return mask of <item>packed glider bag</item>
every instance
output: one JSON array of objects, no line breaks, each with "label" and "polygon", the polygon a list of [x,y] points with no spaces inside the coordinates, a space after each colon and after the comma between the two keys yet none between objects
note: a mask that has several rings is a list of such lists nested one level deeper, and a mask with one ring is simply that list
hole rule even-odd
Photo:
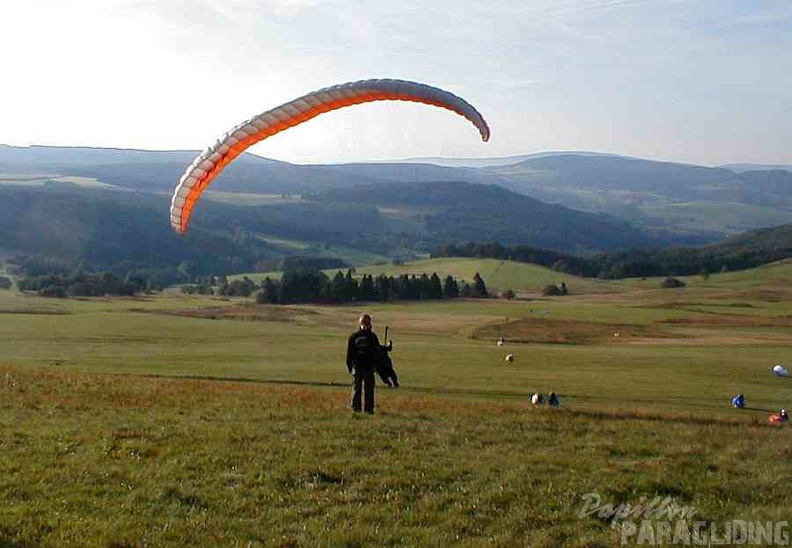
[{"label": "packed glider bag", "polygon": [[388,351],[388,347],[382,345],[374,349],[374,356],[375,370],[385,384],[390,387],[398,387],[399,385],[398,377],[396,373]]}]

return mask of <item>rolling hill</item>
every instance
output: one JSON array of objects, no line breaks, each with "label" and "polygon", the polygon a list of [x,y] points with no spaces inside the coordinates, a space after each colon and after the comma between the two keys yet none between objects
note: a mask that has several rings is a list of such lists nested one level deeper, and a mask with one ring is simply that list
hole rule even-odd
[{"label": "rolling hill", "polygon": [[781,225],[792,221],[792,173],[784,170],[751,170],[738,173],[729,169],[658,162],[596,153],[547,153],[469,162],[460,159],[457,166],[415,162],[300,166],[245,154],[224,171],[198,206],[189,237],[180,239],[169,232],[167,219],[168,195],[196,151],[155,151],[51,147],[0,147],[0,249],[5,253],[24,253],[105,266],[131,264],[164,267],[189,263],[198,271],[228,272],[256,270],[256,265],[287,255],[338,258],[357,266],[364,257],[414,257],[432,253],[437,246],[472,241],[497,241],[510,246],[530,246],[572,253],[614,252],[625,249],[704,244],[759,227]]},{"label": "rolling hill", "polygon": [[[244,154],[222,173],[212,188],[228,193],[296,195],[359,185],[390,184],[397,182],[441,182],[462,181],[481,184],[495,184],[538,200],[580,210],[613,215],[651,230],[685,234],[693,241],[716,241],[724,236],[792,221],[792,173],[783,166],[735,165],[731,167],[710,167],[633,158],[615,155],[581,151],[577,152],[549,152],[501,158],[460,159],[428,158],[401,161],[328,165],[297,165]],[[80,177],[123,188],[166,193],[170,192],[197,151],[157,151],[48,147],[12,147],[0,145],[0,174],[42,175]]]},{"label": "rolling hill", "polygon": [[[124,189],[171,193],[185,169],[200,151],[150,151],[80,147],[13,147],[0,144],[0,174],[22,174],[67,175],[93,178]],[[333,186],[343,186],[372,181],[372,176],[362,177],[319,166],[300,166],[245,153],[228,166],[221,176],[222,190],[234,192],[283,193],[300,193]],[[381,182],[389,182],[386,177]]]},{"label": "rolling hill", "polygon": [[407,183],[387,185],[363,185],[341,190],[329,190],[312,196],[313,199],[337,203],[354,203],[375,206],[394,217],[424,212],[419,217],[424,241],[434,246],[442,243],[473,241],[498,241],[508,245],[522,244],[574,252],[586,252],[661,245],[673,240],[656,238],[623,221],[611,217],[572,210],[558,205],[550,205],[494,185],[479,185],[462,182],[436,182],[432,183]]},{"label": "rolling hill", "polygon": [[439,244],[492,238],[514,244],[520,241],[577,252],[654,245],[661,243],[622,221],[541,203],[496,186],[461,183],[396,183],[389,185],[360,185],[344,191],[328,191],[297,199],[250,206],[206,201],[199,202],[190,231],[183,237],[176,236],[168,224],[168,197],[151,193],[87,188],[59,183],[45,184],[36,187],[0,185],[0,247],[6,255],[17,253],[50,257],[72,264],[83,263],[101,268],[135,265],[139,267],[174,268],[188,262],[194,273],[215,274],[257,270],[257,265],[285,255],[331,256],[331,247],[344,257],[411,257],[432,252]]},{"label": "rolling hill", "polygon": [[792,221],[792,173],[780,169],[736,172],[722,167],[715,168],[614,156],[561,154],[531,158],[513,165],[488,167],[483,170],[509,181],[503,185],[515,191],[551,203],[562,203],[569,207],[590,211],[606,212],[640,224],[648,228],[663,228],[715,240],[751,229],[764,228]]}]

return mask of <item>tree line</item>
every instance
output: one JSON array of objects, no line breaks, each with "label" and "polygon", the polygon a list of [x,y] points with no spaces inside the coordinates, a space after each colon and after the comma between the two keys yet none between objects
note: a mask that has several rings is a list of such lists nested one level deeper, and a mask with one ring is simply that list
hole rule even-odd
[{"label": "tree line", "polygon": [[69,275],[54,274],[23,278],[17,282],[18,288],[23,291],[34,291],[44,297],[61,297],[131,296],[148,289],[147,280],[141,277],[130,276],[125,280],[110,272],[91,274],[83,272],[76,272]]},{"label": "tree line", "polygon": [[743,270],[792,257],[792,224],[770,229],[758,230],[711,245],[698,247],[646,248],[582,256],[526,246],[504,246],[497,242],[472,242],[462,245],[451,244],[438,247],[431,257],[458,257],[491,258],[536,264],[571,275],[605,279],[619,279],[631,277],[661,277],[695,275],[706,275],[719,272]]},{"label": "tree line", "polygon": [[189,284],[182,286],[182,292],[187,293],[216,294],[230,296],[249,296],[255,294],[256,302],[263,304],[321,303],[326,304],[373,301],[386,302],[412,300],[427,300],[450,299],[459,297],[480,298],[489,296],[484,280],[477,272],[471,283],[458,281],[449,275],[442,279],[435,273],[430,274],[390,276],[383,274],[376,276],[365,274],[358,279],[351,268],[344,273],[340,270],[331,278],[319,269],[297,269],[284,272],[280,281],[267,277],[258,285],[247,277],[229,282],[223,279],[206,279],[198,284]]},{"label": "tree line", "polygon": [[[442,279],[435,273],[430,274],[390,276],[383,274],[375,276],[365,274],[359,278],[354,276],[354,269],[348,269],[345,274],[340,270],[331,278],[321,270],[310,268],[286,270],[279,281],[266,277],[259,285],[248,277],[230,280],[223,276],[207,276],[199,278],[197,283],[181,285],[182,293],[246,297],[255,296],[257,302],[274,304],[315,303],[328,304],[367,301],[392,302],[392,301],[449,299],[458,297],[481,298],[489,296],[484,280],[477,272],[471,283],[458,281],[449,275]],[[36,291],[40,296],[61,297],[132,296],[140,293],[161,290],[163,286],[152,286],[152,278],[146,276],[145,272],[131,273],[123,279],[112,272],[89,273],[77,268],[72,274],[48,274],[22,278],[16,283],[20,291]]]}]

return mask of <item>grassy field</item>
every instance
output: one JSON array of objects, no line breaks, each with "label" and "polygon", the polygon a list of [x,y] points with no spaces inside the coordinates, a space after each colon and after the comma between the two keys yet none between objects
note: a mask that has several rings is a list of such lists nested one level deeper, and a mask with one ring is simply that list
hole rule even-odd
[{"label": "grassy field", "polygon": [[[618,546],[620,531],[598,514],[580,516],[586,494],[597,493],[606,504],[637,503],[660,495],[697,510],[695,519],[718,525],[733,519],[768,521],[788,520],[792,506],[792,427],[766,425],[766,415],[792,403],[792,382],[769,373],[775,363],[792,364],[792,263],[781,263],[747,272],[687,278],[685,289],[659,290],[659,280],[600,281],[569,279],[570,296],[542,299],[532,292],[544,284],[521,265],[458,261],[445,264],[459,272],[491,270],[532,298],[343,306],[256,306],[253,302],[169,293],[126,299],[51,300],[0,289],[0,545],[103,546],[185,545],[278,546],[459,545]],[[378,333],[389,325],[402,388],[378,390],[378,415],[354,417],[346,407],[348,376],[343,365],[345,340],[363,309],[372,313]],[[561,409],[534,408],[526,403],[530,392],[552,390],[561,395]],[[734,411],[728,402],[737,391],[745,393],[749,409]],[[504,362],[505,353],[515,354],[514,364]]]},{"label": "grassy field", "polygon": [[682,230],[699,231],[706,230],[728,234],[739,234],[757,228],[759,219],[766,226],[778,226],[789,222],[790,216],[789,211],[781,208],[760,206],[737,203],[689,202],[644,205],[638,208],[650,218],[672,226],[678,227]]},{"label": "grassy field", "polygon": [[[382,263],[388,263],[387,257],[373,253],[339,245],[299,240],[287,239],[273,236],[259,235],[258,238],[278,247],[286,253],[298,256],[306,256],[339,259],[350,265],[356,265]],[[282,272],[267,272],[246,273],[229,276],[229,279],[240,279],[246,276],[259,283],[268,276],[274,279],[280,279]],[[336,271],[332,271],[331,275],[334,275]]]},{"label": "grassy field", "polygon": [[300,196],[293,197],[279,194],[242,193],[208,190],[205,194],[206,199],[214,202],[238,205],[251,206],[253,207],[267,205],[276,205],[299,202]]},{"label": "grassy field", "polygon": [[34,186],[51,185],[64,183],[89,188],[115,189],[117,187],[102,182],[94,178],[73,176],[65,176],[29,175],[0,174],[0,185]]}]

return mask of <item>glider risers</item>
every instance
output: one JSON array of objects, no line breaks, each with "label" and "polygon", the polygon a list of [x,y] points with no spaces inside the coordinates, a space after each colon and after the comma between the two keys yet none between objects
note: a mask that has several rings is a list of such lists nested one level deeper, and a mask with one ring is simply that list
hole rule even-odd
[{"label": "glider risers", "polygon": [[448,109],[466,118],[479,130],[483,141],[489,141],[490,130],[482,115],[471,105],[463,99],[449,92],[420,83],[391,79],[372,79],[337,85],[313,92],[242,122],[223,135],[212,145],[194,159],[181,178],[173,193],[170,209],[170,219],[172,228],[182,235],[186,232],[193,209],[201,194],[225,167],[252,145],[269,137],[329,111],[363,103],[385,100],[393,100],[417,102]]}]

